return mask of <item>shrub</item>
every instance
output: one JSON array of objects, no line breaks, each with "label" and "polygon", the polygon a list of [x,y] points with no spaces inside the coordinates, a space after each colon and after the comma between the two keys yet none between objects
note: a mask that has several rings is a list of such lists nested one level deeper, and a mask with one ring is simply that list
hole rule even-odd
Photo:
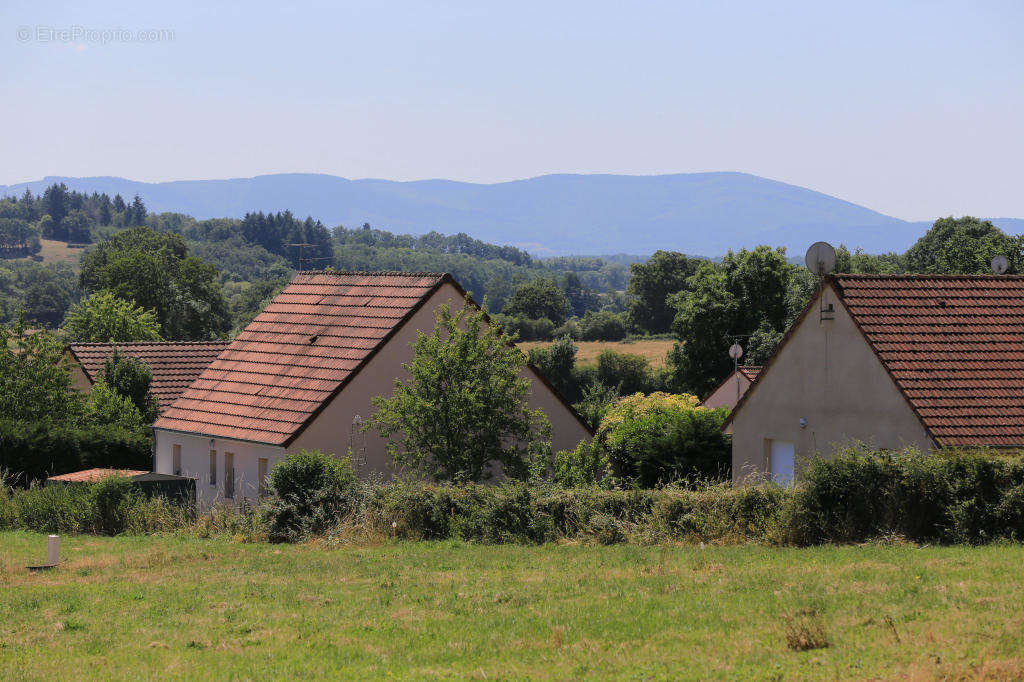
[{"label": "shrub", "polygon": [[302,450],[287,456],[270,471],[270,488],[276,497],[268,505],[267,516],[268,536],[271,541],[299,541],[324,532],[357,508],[354,494],[358,489],[358,480],[349,457],[339,459],[321,452]]},{"label": "shrub", "polygon": [[635,393],[647,393],[654,389],[653,374],[648,360],[641,355],[622,353],[607,349],[599,354],[597,362],[597,380],[607,386],[616,388],[620,395],[631,395]]},{"label": "shrub", "polygon": [[916,451],[872,453],[863,446],[854,445],[843,449],[832,458],[813,460],[801,477],[801,483],[780,524],[785,542],[804,545],[826,542],[860,542],[881,536],[898,535],[913,541],[979,543],[1001,537],[1015,539],[1022,537],[1022,520],[1019,503],[1024,482],[1024,465],[1020,460],[1001,458],[985,452],[963,453],[959,452],[922,455]]},{"label": "shrub", "polygon": [[597,312],[591,311],[586,313],[580,324],[581,339],[588,341],[620,341],[626,337],[628,332],[628,327],[625,314],[618,314],[605,310]]},{"label": "shrub", "polygon": [[566,487],[578,487],[592,485],[601,481],[608,473],[608,461],[603,451],[596,448],[589,441],[581,441],[573,451],[560,451],[555,454],[553,464],[555,482]]},{"label": "shrub", "polygon": [[147,429],[127,429],[117,425],[91,425],[80,427],[42,422],[12,421],[0,421],[0,468],[5,469],[22,484],[50,476],[93,467],[147,469],[151,466],[151,437]]},{"label": "shrub", "polygon": [[687,394],[675,395],[655,393],[649,396],[636,395],[621,399],[605,416],[595,436],[595,447],[605,453],[615,476],[645,487],[683,479],[713,479],[729,476],[731,453],[731,438],[720,430],[728,412],[701,407],[697,398]]},{"label": "shrub", "polygon": [[25,489],[0,488],[0,529],[17,529],[47,533],[118,535],[124,533],[147,533],[183,529],[192,515],[191,507],[159,497],[148,499],[132,488],[128,478],[109,477],[96,483],[83,483],[40,485],[36,483]]}]

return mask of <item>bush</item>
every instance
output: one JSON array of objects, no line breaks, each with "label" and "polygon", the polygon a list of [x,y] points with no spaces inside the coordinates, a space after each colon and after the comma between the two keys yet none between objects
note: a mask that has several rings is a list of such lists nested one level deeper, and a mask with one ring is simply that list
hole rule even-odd
[{"label": "bush", "polygon": [[641,355],[621,353],[606,348],[598,355],[596,379],[607,386],[616,388],[620,395],[631,395],[637,393],[646,393],[655,389],[654,375],[648,360]]},{"label": "bush", "polygon": [[615,476],[643,487],[648,487],[684,479],[720,479],[729,476],[731,456],[731,437],[721,431],[727,411],[701,407],[696,396],[655,393],[649,396],[635,395],[622,399],[611,409],[602,421],[595,436],[595,447],[606,455]]},{"label": "bush", "polygon": [[42,422],[0,421],[0,469],[5,469],[22,484],[59,474],[97,467],[110,468],[150,469],[152,461],[150,432],[146,429],[126,429],[116,425],[96,425],[80,427]]},{"label": "bush", "polygon": [[801,483],[780,524],[785,542],[803,545],[831,542],[859,542],[882,536],[901,536],[913,542],[982,543],[998,538],[1024,540],[1024,516],[1021,504],[1024,499],[1024,465],[1020,460],[997,457],[985,452],[932,454],[924,455],[912,450],[892,453],[872,453],[862,446],[851,446],[837,453],[833,459],[814,459],[801,477]]},{"label": "bush", "polygon": [[287,456],[270,471],[270,488],[275,497],[268,506],[267,513],[268,536],[271,541],[299,541],[324,532],[356,509],[355,494],[358,489],[358,480],[349,457],[339,459],[321,452],[302,450]]},{"label": "bush", "polygon": [[132,488],[128,479],[114,476],[92,484],[81,483],[41,485],[35,484],[23,489],[17,489],[6,486],[0,487],[0,529],[16,529],[45,533],[116,535],[124,533],[148,533],[183,529],[189,521],[193,512],[190,506],[158,497],[148,499]]},{"label": "bush", "polygon": [[521,316],[514,317],[499,314],[491,317],[491,321],[501,327],[506,333],[516,336],[519,341],[542,341],[551,340],[554,336],[556,325],[548,318],[531,319]]},{"label": "bush", "polygon": [[602,450],[597,449],[589,441],[581,441],[573,451],[560,451],[555,454],[553,464],[555,482],[566,487],[579,487],[593,485],[603,480],[608,474],[608,461]]},{"label": "bush", "polygon": [[620,341],[627,337],[628,327],[625,314],[618,314],[605,310],[597,312],[587,312],[580,324],[581,339],[588,341]]}]

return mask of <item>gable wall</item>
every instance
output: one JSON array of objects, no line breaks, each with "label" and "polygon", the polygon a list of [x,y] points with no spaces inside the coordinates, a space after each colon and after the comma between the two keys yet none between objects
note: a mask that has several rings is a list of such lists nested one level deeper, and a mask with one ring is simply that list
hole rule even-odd
[{"label": "gable wall", "polygon": [[[767,438],[795,443],[797,468],[815,453],[827,456],[836,445],[859,439],[880,448],[895,449],[913,445],[925,451],[933,445],[920,422],[831,289],[827,286],[812,304],[810,310],[771,363],[732,422],[734,480],[741,480],[753,473],[768,471]],[[821,307],[831,302],[835,308],[832,321],[819,321]],[[807,419],[806,427],[800,427],[800,417]]]},{"label": "gable wall", "polygon": [[726,407],[731,410],[738,402],[740,398],[744,395],[751,384],[750,380],[740,372],[735,371],[702,403],[705,407],[712,408]]},{"label": "gable wall", "polygon": [[[434,312],[446,302],[454,311],[463,306],[463,297],[453,285],[446,282],[352,380],[298,437],[287,451],[292,452],[302,449],[316,449],[341,455],[346,454],[351,438],[365,446],[365,458],[360,467],[360,474],[380,473],[389,476],[393,473],[391,460],[386,451],[386,443],[374,429],[354,436],[352,425],[355,414],[367,420],[375,411],[370,401],[373,396],[391,396],[395,378],[409,376],[401,365],[412,361],[412,347],[418,330],[429,332],[434,328]],[[531,379],[530,407],[542,409],[552,423],[552,446],[555,450],[572,449],[582,440],[591,436],[560,400],[526,368],[523,375]]]}]

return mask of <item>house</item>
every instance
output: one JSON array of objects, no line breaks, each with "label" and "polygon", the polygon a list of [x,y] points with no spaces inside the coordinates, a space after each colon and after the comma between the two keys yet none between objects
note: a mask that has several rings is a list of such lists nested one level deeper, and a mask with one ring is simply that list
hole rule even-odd
[{"label": "house", "polygon": [[68,346],[67,353],[72,369],[73,386],[87,393],[103,371],[105,361],[113,354],[115,347],[122,356],[135,358],[147,365],[152,375],[150,391],[163,409],[174,402],[181,394],[221,352],[228,347],[230,341],[212,341],[208,342],[138,342],[116,343],[73,343]]},{"label": "house", "polygon": [[762,368],[758,366],[739,366],[703,401],[702,406],[710,408],[724,407],[732,410],[746,392],[752,383],[756,379]]},{"label": "house", "polygon": [[[395,379],[408,375],[402,364],[412,361],[412,343],[420,331],[433,331],[435,311],[445,303],[459,309],[465,302],[465,292],[450,275],[438,273],[370,272],[325,272],[300,272],[200,375],[154,424],[155,471],[196,477],[198,502],[205,507],[217,500],[255,499],[263,493],[267,472],[287,453],[309,448],[342,455],[350,450],[360,475],[391,474],[386,442],[374,431],[362,431],[362,425],[374,412],[372,397],[392,395]],[[592,433],[572,407],[530,366],[523,372],[532,382],[530,407],[543,409],[552,424],[552,444],[555,449],[571,449]]]},{"label": "house", "polygon": [[733,434],[733,477],[739,481],[752,474],[767,474],[784,483],[791,481],[801,462],[816,454],[827,455],[838,444],[857,439],[882,449],[964,447],[1024,448],[1024,276],[896,275],[837,275],[827,277],[727,420]]},{"label": "house", "polygon": [[136,476],[144,475],[150,473],[149,471],[106,468],[93,468],[91,469],[51,476],[46,479],[48,483],[95,483],[110,477],[122,477],[131,479]]}]

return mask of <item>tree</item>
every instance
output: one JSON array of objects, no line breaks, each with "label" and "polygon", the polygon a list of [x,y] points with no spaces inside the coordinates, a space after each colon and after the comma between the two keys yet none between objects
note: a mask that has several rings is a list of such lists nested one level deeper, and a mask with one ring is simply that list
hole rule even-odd
[{"label": "tree", "polygon": [[84,211],[78,209],[70,211],[61,222],[60,232],[68,242],[77,243],[87,243],[91,241],[91,221]]},{"label": "tree", "polygon": [[86,401],[84,419],[84,423],[95,425],[114,425],[127,429],[137,429],[147,423],[137,408],[130,399],[118,393],[103,380],[99,379],[93,386]]},{"label": "tree", "polygon": [[198,340],[217,337],[230,329],[230,315],[214,268],[194,257],[188,255],[188,249],[181,235],[158,232],[147,227],[135,227],[118,233],[83,256],[79,282],[85,290],[92,292],[105,290],[142,308],[155,311],[163,339]]},{"label": "tree", "polygon": [[790,319],[790,288],[795,268],[786,262],[785,250],[760,246],[750,251],[729,252],[718,267],[710,263],[703,264],[689,281],[690,291],[678,294],[671,300],[678,311],[672,328],[681,343],[672,353],[674,384],[700,395],[706,394],[732,370],[732,361],[726,351],[735,340],[744,340],[759,331],[759,344],[764,344],[768,334],[784,331]]},{"label": "tree", "polygon": [[396,379],[394,393],[390,398],[376,397],[372,400],[377,410],[365,428],[375,428],[389,441],[388,450],[396,463],[415,466],[440,481],[478,481],[490,478],[500,470],[509,477],[523,477],[550,452],[550,425],[542,410],[530,410],[525,403],[530,389],[529,381],[520,375],[526,360],[507,335],[485,322],[483,313],[472,308],[468,299],[464,308],[453,314],[447,305],[441,306],[435,317],[435,326],[432,334],[419,333],[413,345],[413,360],[404,367],[411,375],[409,379]]},{"label": "tree", "polygon": [[1009,273],[1017,273],[1024,270],[1024,238],[1008,236],[989,221],[983,221],[973,217],[966,216],[961,218],[948,217],[936,220],[931,229],[910,248],[904,256],[907,271],[914,273],[943,274],[991,274],[990,265],[992,258],[998,255],[1006,256],[1010,264]]},{"label": "tree", "polygon": [[570,337],[564,336],[548,347],[535,347],[530,349],[528,354],[529,362],[565,397],[571,400],[580,398],[579,392],[573,375],[577,352],[577,348]]},{"label": "tree", "polygon": [[700,264],[706,261],[675,252],[658,251],[645,263],[634,263],[630,265],[631,277],[626,291],[629,298],[628,311],[631,323],[637,328],[652,333],[664,333],[670,330],[675,311],[668,301],[669,296],[688,289],[688,279],[694,275]]},{"label": "tree", "polygon": [[46,331],[26,332],[23,318],[12,327],[0,326],[0,419],[58,423],[75,421],[81,416],[84,406],[81,394],[72,389],[70,370],[63,345],[52,333]]},{"label": "tree", "polygon": [[158,415],[160,406],[150,391],[153,374],[148,366],[136,358],[121,355],[117,347],[104,364],[102,375],[103,382],[112,390],[130,402],[137,410],[145,424],[152,423]]},{"label": "tree", "polygon": [[93,294],[77,304],[72,305],[65,318],[63,327],[67,338],[71,341],[84,342],[110,342],[153,341],[162,340],[159,333],[160,327],[154,311],[142,309],[130,302],[119,298],[109,291],[104,290]]},{"label": "tree", "polygon": [[562,277],[561,287],[568,304],[570,314],[581,317],[591,311],[597,310],[600,304],[597,294],[594,290],[584,286],[578,274],[574,272],[568,272]]},{"label": "tree", "polygon": [[532,319],[546,318],[552,321],[555,326],[561,325],[566,319],[568,308],[568,302],[564,294],[553,279],[542,277],[524,282],[518,286],[506,304],[502,312],[507,315],[514,317],[520,316]]}]

